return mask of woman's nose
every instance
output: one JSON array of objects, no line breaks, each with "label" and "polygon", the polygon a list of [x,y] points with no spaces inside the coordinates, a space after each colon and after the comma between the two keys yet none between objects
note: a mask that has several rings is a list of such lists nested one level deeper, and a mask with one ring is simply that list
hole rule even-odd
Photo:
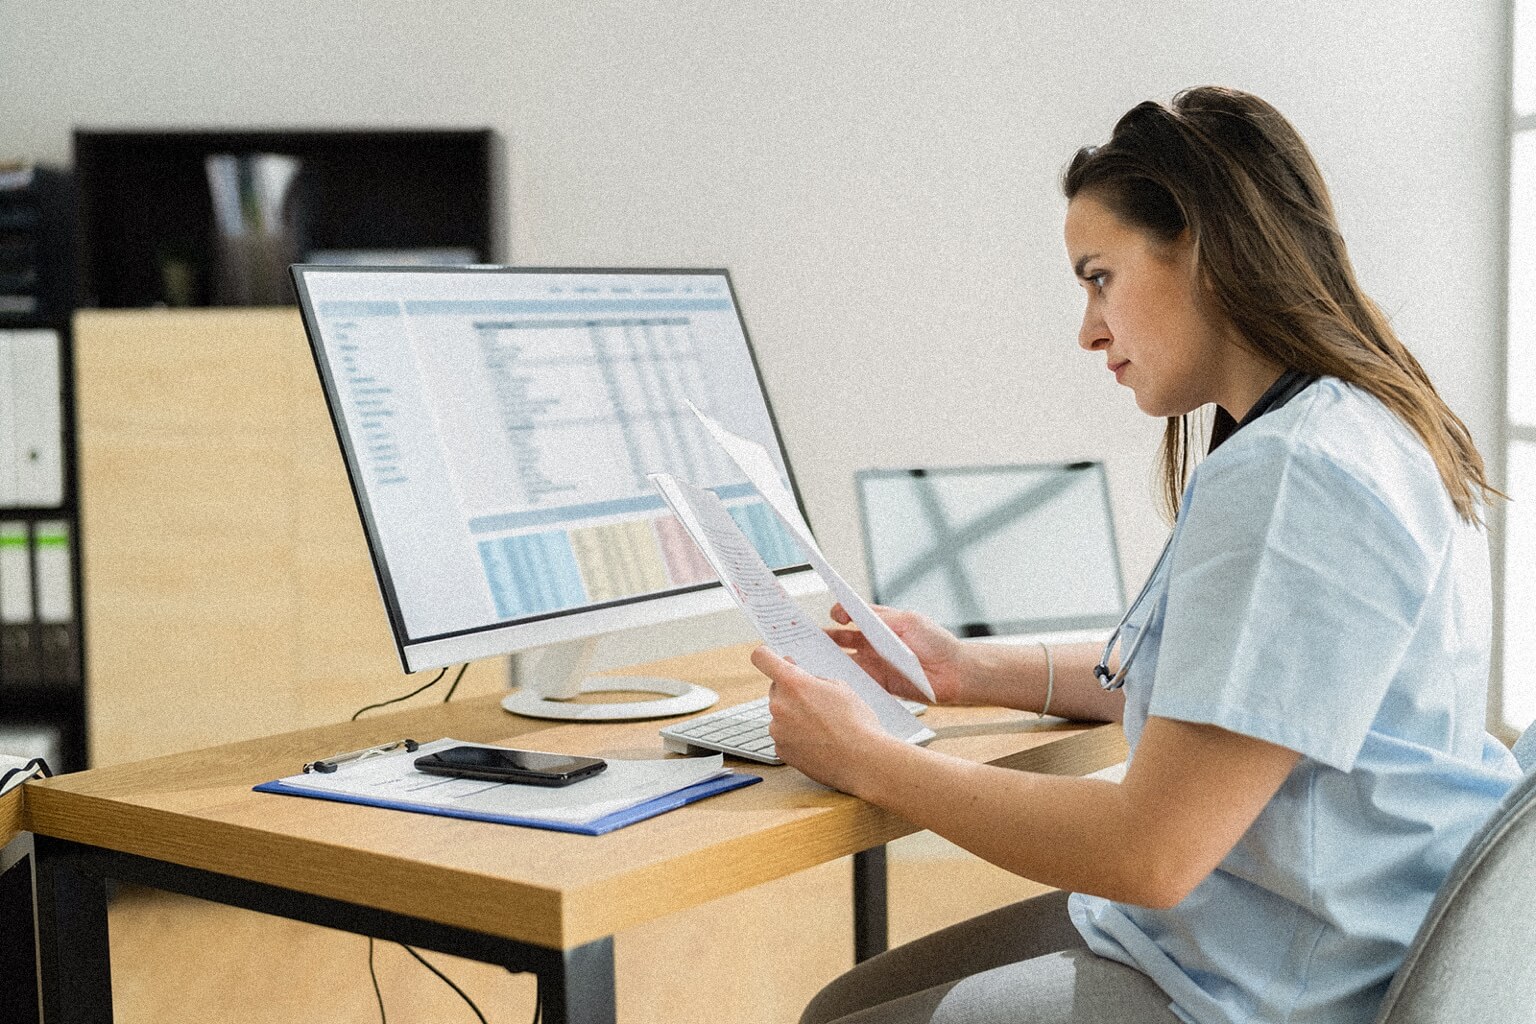
[{"label": "woman's nose", "polygon": [[1098,315],[1096,310],[1090,305],[1086,312],[1080,329],[1079,338],[1080,347],[1087,351],[1094,351],[1106,347],[1110,340],[1110,335],[1102,317]]}]

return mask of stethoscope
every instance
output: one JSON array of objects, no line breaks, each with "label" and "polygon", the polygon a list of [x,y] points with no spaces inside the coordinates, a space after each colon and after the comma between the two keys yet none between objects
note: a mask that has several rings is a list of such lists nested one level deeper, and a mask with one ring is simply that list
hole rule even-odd
[{"label": "stethoscope", "polygon": [[[1139,631],[1135,641],[1126,653],[1117,671],[1111,673],[1108,666],[1123,629],[1150,592],[1171,549],[1174,535],[1170,534],[1154,567],[1146,582],[1109,637],[1100,660],[1093,670],[1105,691],[1123,687],[1126,675],[1137,652],[1154,625],[1156,609]],[[1292,369],[1286,371],[1259,400],[1241,423],[1233,427],[1234,431],[1256,418],[1282,406],[1317,379],[1317,375]]]},{"label": "stethoscope", "polygon": [[1127,623],[1147,597],[1158,577],[1160,571],[1172,548],[1173,536],[1171,533],[1152,570],[1137,596],[1128,608],[1111,634],[1105,646],[1100,660],[1093,670],[1103,689],[1112,690],[1123,687],[1127,673],[1140,647],[1152,629],[1153,623],[1151,616],[1140,629],[1134,641],[1126,652],[1117,670],[1112,674],[1108,666],[1114,650]]}]

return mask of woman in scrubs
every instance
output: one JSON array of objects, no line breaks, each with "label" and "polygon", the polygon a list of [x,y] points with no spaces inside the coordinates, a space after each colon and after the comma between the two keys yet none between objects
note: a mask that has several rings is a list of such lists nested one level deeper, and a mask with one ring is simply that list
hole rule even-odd
[{"label": "woman in scrubs", "polygon": [[[1471,437],[1356,281],[1320,172],[1293,127],[1268,103],[1232,89],[1200,88],[1128,111],[1105,145],[1080,150],[1064,175],[1067,256],[1087,296],[1079,343],[1130,389],[1143,412],[1167,420],[1161,467],[1173,535],[1101,676],[1094,646],[1049,648],[966,644],[916,613],[881,612],[920,658],[940,703],[996,705],[1122,723],[1132,752],[1123,782],[1039,775],[977,764],[891,739],[845,685],[816,678],[761,647],[752,660],[771,680],[772,731],[780,756],[815,779],[884,807],[1000,866],[1060,890],[961,924],[857,966],[814,999],[803,1021],[1264,1022],[1347,1024],[1369,1022],[1449,866],[1518,774],[1512,758],[1484,729],[1492,609],[1483,504],[1491,492]],[[835,608],[833,637],[893,693],[917,696]],[[1214,406],[1209,452],[1194,467],[1191,424]]]}]

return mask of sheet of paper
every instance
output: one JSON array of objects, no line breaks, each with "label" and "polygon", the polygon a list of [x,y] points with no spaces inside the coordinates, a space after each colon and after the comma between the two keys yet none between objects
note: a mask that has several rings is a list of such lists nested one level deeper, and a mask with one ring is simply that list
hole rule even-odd
[{"label": "sheet of paper", "polygon": [[35,767],[28,767],[34,764],[34,758],[8,755],[0,755],[0,781],[0,794],[4,794],[21,785],[29,779],[41,776],[41,770]]},{"label": "sheet of paper", "polygon": [[493,746],[443,739],[421,744],[416,751],[384,755],[341,766],[336,772],[295,775],[279,780],[290,787],[401,804],[581,825],[726,773],[721,756],[636,760],[609,760],[606,770],[567,786],[547,787],[447,777],[420,772],[414,768],[414,759],[453,746]]},{"label": "sheet of paper", "polygon": [[921,742],[934,735],[819,628],[786,591],[714,493],[664,474],[651,474],[650,479],[720,577],[721,582],[770,648],[814,675],[846,682],[874,711],[887,733],[912,742]]},{"label": "sheet of paper", "polygon": [[828,562],[816,543],[790,491],[784,484],[777,468],[767,450],[757,443],[734,434],[689,402],[689,407],[755,487],[798,541],[812,565],[877,652],[908,679],[928,701],[935,701],[935,696],[919,660],[907,646]]}]

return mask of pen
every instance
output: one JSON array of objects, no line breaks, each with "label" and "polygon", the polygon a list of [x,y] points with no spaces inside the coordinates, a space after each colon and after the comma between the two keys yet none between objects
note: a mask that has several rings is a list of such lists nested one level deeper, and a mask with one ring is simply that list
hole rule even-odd
[{"label": "pen", "polygon": [[408,738],[393,742],[337,755],[303,764],[303,773],[317,772],[322,773],[335,772],[340,765],[381,755],[402,749],[411,752],[417,751],[419,744],[414,740]]}]

